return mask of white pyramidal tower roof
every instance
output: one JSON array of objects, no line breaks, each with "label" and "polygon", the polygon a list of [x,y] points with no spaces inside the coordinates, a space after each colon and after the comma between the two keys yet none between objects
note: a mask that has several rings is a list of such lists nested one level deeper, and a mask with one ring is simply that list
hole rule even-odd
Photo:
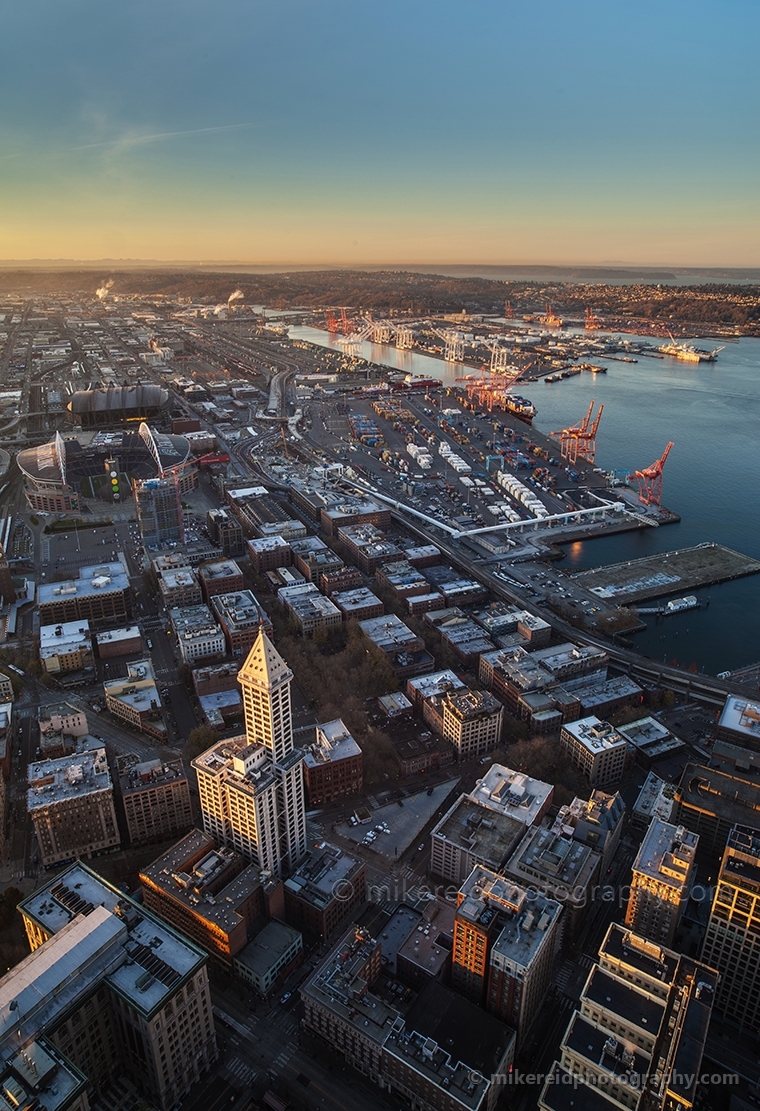
[{"label": "white pyramidal tower roof", "polygon": [[260,626],[258,635],[244,663],[238,673],[238,681],[269,690],[291,680],[292,672],[284,660],[280,655],[266,634],[262,626]]}]

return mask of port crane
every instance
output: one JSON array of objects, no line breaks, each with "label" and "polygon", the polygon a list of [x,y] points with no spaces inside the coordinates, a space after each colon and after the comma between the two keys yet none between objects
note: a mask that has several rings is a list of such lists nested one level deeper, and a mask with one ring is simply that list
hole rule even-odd
[{"label": "port crane", "polygon": [[664,465],[673,446],[674,442],[669,442],[666,447],[661,457],[648,467],[635,471],[634,474],[628,476],[629,481],[637,481],[640,503],[647,505],[660,505]]},{"label": "port crane", "polygon": [[559,440],[561,456],[569,462],[575,464],[580,458],[591,464],[595,462],[596,437],[604,407],[601,404],[592,424],[592,418],[595,402],[593,399],[586,414],[582,421],[561,430],[551,432],[550,437]]},{"label": "port crane", "polygon": [[454,329],[446,329],[445,331],[435,328],[431,328],[433,334],[445,342],[445,351],[444,358],[446,362],[462,362],[464,358],[464,338],[461,333]]},{"label": "port crane", "polygon": [[326,316],[328,333],[332,335],[337,334],[340,327],[339,322],[334,313],[328,311]]},{"label": "port crane", "polygon": [[514,319],[514,312],[510,300],[505,300],[505,319]]},{"label": "port crane", "polygon": [[547,302],[545,313],[540,319],[540,323],[545,327],[552,328],[562,328],[563,324],[562,318],[556,315],[553,311],[550,304]]},{"label": "port crane", "polygon": [[585,311],[585,330],[590,331],[600,330],[603,326],[601,320],[596,315],[593,308],[587,307]]}]

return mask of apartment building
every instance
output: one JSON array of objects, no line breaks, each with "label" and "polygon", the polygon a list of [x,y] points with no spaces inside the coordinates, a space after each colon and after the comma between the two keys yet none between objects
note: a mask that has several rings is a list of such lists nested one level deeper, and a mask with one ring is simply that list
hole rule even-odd
[{"label": "apartment building", "polygon": [[504,707],[488,692],[468,690],[445,693],[442,699],[442,736],[452,743],[460,762],[482,757],[496,748],[501,738]]}]

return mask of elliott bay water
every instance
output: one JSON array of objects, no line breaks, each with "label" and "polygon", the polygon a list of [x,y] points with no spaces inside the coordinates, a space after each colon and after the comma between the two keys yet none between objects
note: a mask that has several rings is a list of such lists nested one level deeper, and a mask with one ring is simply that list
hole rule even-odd
[{"label": "elliott bay water", "polygon": [[[606,375],[581,374],[550,385],[543,381],[516,387],[538,408],[534,426],[544,434],[582,419],[592,399],[605,406],[597,440],[596,464],[608,470],[633,471],[657,460],[670,440],[675,443],[664,469],[662,502],[682,517],[678,524],[591,540],[567,546],[563,567],[568,571],[617,562],[713,540],[760,560],[760,339],[747,338],[725,345],[716,362],[695,364],[642,357],[634,365],[593,356],[593,361],[609,368]],[[710,606],[657,621],[650,616],[647,630],[630,638],[631,647],[647,655],[712,674],[760,661],[760,574],[695,591]],[[466,371],[431,357],[365,343],[361,351],[362,357],[415,374],[436,376],[447,384]],[[332,347],[338,344],[319,329],[292,327],[289,335]],[[712,348],[715,341],[695,339],[696,346]]]}]

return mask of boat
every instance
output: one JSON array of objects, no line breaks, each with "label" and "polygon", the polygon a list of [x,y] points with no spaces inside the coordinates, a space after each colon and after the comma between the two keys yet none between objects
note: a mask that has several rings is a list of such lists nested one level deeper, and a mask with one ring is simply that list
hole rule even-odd
[{"label": "boat", "polygon": [[430,377],[407,374],[403,381],[393,381],[390,388],[394,391],[407,390],[418,390],[441,389],[441,380]]},{"label": "boat", "polygon": [[667,615],[688,611],[699,607],[699,601],[695,595],[688,595],[680,598],[673,599],[667,602],[662,612]]},{"label": "boat", "polygon": [[680,343],[672,339],[669,343],[660,346],[656,349],[660,354],[669,356],[679,360],[692,363],[715,362],[720,351],[724,350],[723,346],[714,348],[711,352],[685,343]]},{"label": "boat", "polygon": [[528,399],[515,395],[508,395],[505,399],[504,404],[505,410],[526,423],[531,424],[536,414],[536,408]]}]

